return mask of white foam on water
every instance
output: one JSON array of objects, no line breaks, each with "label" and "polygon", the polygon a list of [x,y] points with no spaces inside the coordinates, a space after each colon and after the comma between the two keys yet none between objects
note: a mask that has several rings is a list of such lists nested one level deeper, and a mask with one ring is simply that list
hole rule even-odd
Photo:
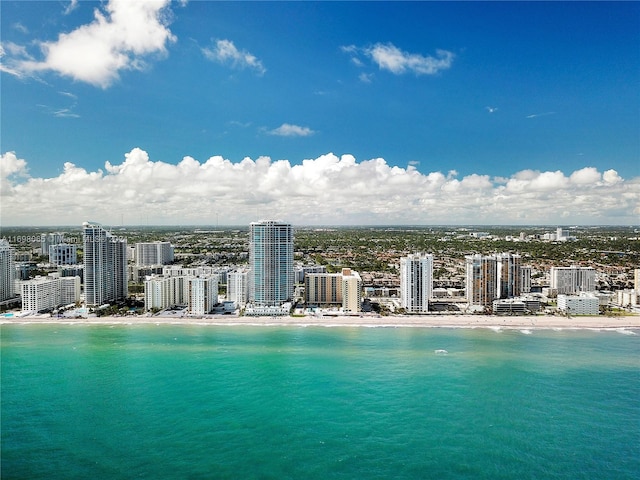
[{"label": "white foam on water", "polygon": [[520,330],[521,333],[527,335],[533,334],[532,333],[532,331],[528,329],[524,329]]},{"label": "white foam on water", "polygon": [[620,328],[615,330],[618,331],[616,332],[626,335],[636,335],[636,333],[634,331],[625,329],[626,328]]}]

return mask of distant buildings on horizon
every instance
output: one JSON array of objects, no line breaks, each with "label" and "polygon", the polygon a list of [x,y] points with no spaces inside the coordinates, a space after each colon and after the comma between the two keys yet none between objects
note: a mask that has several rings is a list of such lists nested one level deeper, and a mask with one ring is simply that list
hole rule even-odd
[{"label": "distant buildings on horizon", "polygon": [[[127,240],[113,235],[98,224],[85,222],[83,226],[83,266],[77,266],[77,245],[68,241],[62,233],[44,234],[41,238],[41,252],[48,252],[50,264],[59,266],[58,273],[26,280],[16,287],[16,273],[14,248],[4,239],[0,239],[0,302],[14,298],[17,291],[22,297],[23,311],[44,311],[81,301],[81,284],[83,280],[85,305],[96,307],[127,299],[129,279],[144,276],[144,292],[145,310],[152,312],[183,304],[190,315],[202,315],[212,312],[218,303],[220,284],[226,285],[226,299],[228,303],[246,307],[252,314],[283,314],[289,312],[282,305],[291,305],[297,296],[304,299],[306,305],[338,307],[344,313],[357,313],[362,311],[363,283],[359,273],[347,268],[338,273],[328,273],[323,265],[295,267],[293,228],[290,223],[266,220],[250,223],[249,228],[249,266],[231,271],[207,266],[185,267],[178,265],[166,265],[174,262],[174,250],[170,242],[138,242],[132,247],[127,247]],[[498,253],[490,255],[465,255],[465,295],[470,310],[501,313],[522,313],[526,310],[535,311],[540,303],[531,297],[531,266],[522,265],[520,255],[511,253]],[[601,299],[596,293],[596,271],[592,266],[551,267],[549,293],[558,299],[558,309],[568,314],[597,314]],[[401,257],[399,264],[399,304],[405,313],[427,313],[434,298],[433,254],[416,253]],[[635,269],[635,290],[618,292],[619,302],[635,306],[640,285],[640,269]],[[564,235],[562,228],[557,228],[554,240],[565,241],[572,238]],[[485,232],[473,232],[476,237],[483,238]],[[133,253],[132,262],[128,264],[128,253]],[[294,290],[296,284],[305,286]]]}]

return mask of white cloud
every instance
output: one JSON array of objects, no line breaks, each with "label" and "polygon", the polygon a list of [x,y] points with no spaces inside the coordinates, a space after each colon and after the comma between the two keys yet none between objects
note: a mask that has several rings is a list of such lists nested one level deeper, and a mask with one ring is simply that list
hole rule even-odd
[{"label": "white cloud", "polygon": [[545,113],[531,114],[526,116],[525,118],[531,119],[544,116],[555,115],[556,112],[543,112]]},{"label": "white cloud", "polygon": [[[78,224],[90,218],[106,224],[119,224],[122,215],[127,224],[212,224],[217,215],[221,224],[245,224],[259,218],[281,218],[300,225],[327,224],[538,224],[561,223],[590,224],[635,224],[640,212],[640,177],[624,180],[612,169],[602,174],[587,168],[572,173],[523,171],[512,174],[506,182],[499,183],[483,174],[473,174],[461,178],[440,172],[420,173],[415,167],[403,168],[391,166],[382,158],[358,161],[351,155],[338,156],[331,153],[293,165],[287,160],[273,161],[267,157],[232,162],[217,155],[202,162],[186,156],[177,165],[151,159],[145,151],[135,147],[120,163],[105,162],[104,170],[90,171],[67,162],[61,175],[50,178],[25,177],[28,164],[11,152],[2,155],[2,191],[1,212],[4,225],[31,225]],[[594,177],[595,172],[605,180],[593,183],[575,182],[570,179]]]},{"label": "white cloud", "polygon": [[260,75],[265,73],[266,69],[258,58],[246,51],[237,49],[233,42],[225,39],[216,41],[214,46],[210,48],[202,48],[203,53],[207,59],[224,64],[229,64],[234,68],[248,68],[254,70]]},{"label": "white cloud", "polygon": [[29,32],[27,28],[21,23],[19,22],[17,22],[12,25],[12,26],[14,29],[24,34],[28,34]]},{"label": "white cloud", "polygon": [[340,47],[343,52],[351,55],[351,59],[358,67],[365,66],[359,55],[363,55],[369,59],[382,70],[387,70],[397,75],[411,72],[417,75],[433,75],[443,70],[449,69],[453,62],[454,54],[446,50],[438,49],[435,56],[430,55],[426,56],[419,54],[406,52],[400,49],[391,43],[377,43],[372,46],[359,48],[353,45]]},{"label": "white cloud", "polygon": [[[123,70],[142,70],[146,67],[145,59],[150,55],[166,54],[166,44],[175,41],[175,37],[167,27],[167,18],[165,12],[170,0],[148,0],[142,1],[110,0],[104,9],[95,8],[93,22],[83,25],[68,33],[61,33],[56,41],[39,42],[43,60],[39,61],[29,57],[25,52],[14,54],[3,62],[2,70],[20,76],[35,75],[40,72],[49,71],[100,87],[106,88],[119,78],[119,72]],[[75,3],[71,2],[68,8],[75,7]]]},{"label": "white cloud", "polygon": [[372,82],[373,74],[371,73],[368,74],[363,72],[359,76],[360,81],[364,82],[365,83],[370,83]]},{"label": "white cloud", "polygon": [[[0,197],[10,196],[14,191],[13,185],[16,181],[16,178],[27,176],[27,162],[23,159],[19,159],[14,152],[6,152],[0,156]],[[4,215],[0,215],[1,219]]]},{"label": "white cloud", "polygon": [[314,131],[307,127],[303,127],[301,126],[284,123],[279,127],[275,129],[266,131],[271,135],[291,137],[300,136],[309,136],[315,133]]},{"label": "white cloud", "polygon": [[586,167],[572,173],[570,177],[570,181],[575,184],[582,185],[597,184],[601,179],[601,174],[596,168],[592,167]]},{"label": "white cloud", "polygon": [[70,14],[73,11],[77,8],[78,4],[78,0],[71,0],[68,6],[65,8],[64,13],[66,15]]}]

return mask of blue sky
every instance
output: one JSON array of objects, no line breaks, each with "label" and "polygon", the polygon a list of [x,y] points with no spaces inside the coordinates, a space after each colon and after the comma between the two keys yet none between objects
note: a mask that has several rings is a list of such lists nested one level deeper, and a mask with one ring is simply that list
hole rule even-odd
[{"label": "blue sky", "polygon": [[[202,166],[215,155],[228,161],[218,173],[236,187],[238,179],[224,172],[239,170],[244,158],[252,159],[253,191],[267,189],[255,164],[260,157],[269,157],[273,176],[284,163],[290,183],[306,179],[310,189],[335,187],[328,172],[353,167],[343,156],[353,156],[360,181],[371,173],[362,163],[385,159],[370,178],[369,190],[399,173],[412,180],[388,193],[387,203],[354,215],[335,206],[315,218],[311,207],[301,223],[396,223],[406,188],[426,188],[431,174],[442,174],[437,194],[409,198],[416,209],[403,223],[437,222],[526,223],[568,221],[594,223],[638,223],[640,163],[640,5],[636,2],[406,2],[146,2],[135,12],[123,2],[2,2],[1,143],[6,182],[3,194],[26,194],[38,185],[67,184],[79,174],[102,177],[95,189],[107,195],[107,186],[136,190],[105,165],[125,167],[125,157],[141,150],[148,158],[136,165],[151,172],[157,166],[173,166],[176,183],[195,179],[181,176],[177,167],[188,155]],[[565,189],[565,198],[611,196],[612,204],[599,210],[572,209],[569,199],[561,213],[534,216],[502,207],[480,214],[468,210],[453,217],[423,213],[427,206],[439,206],[452,182],[462,201],[500,202],[509,179],[543,182],[544,174],[560,172],[567,183],[589,191]],[[282,190],[279,196],[235,197],[237,216],[228,215],[229,223],[251,220],[256,214],[275,215],[294,221],[304,202]],[[155,222],[170,223],[181,220],[207,224],[207,214],[184,216],[184,206],[174,204],[175,213],[163,217],[166,207],[148,207]],[[30,223],[44,220],[17,199],[1,212],[12,223]],[[60,222],[95,213],[78,210],[70,216],[68,205],[60,205]],[[162,179],[150,173],[145,188],[162,194]],[[203,186],[200,191],[222,205],[226,190],[209,191]],[[126,197],[138,203],[143,197],[137,192]],[[134,203],[117,207],[124,212],[134,207]],[[317,205],[328,199],[313,197]]]}]

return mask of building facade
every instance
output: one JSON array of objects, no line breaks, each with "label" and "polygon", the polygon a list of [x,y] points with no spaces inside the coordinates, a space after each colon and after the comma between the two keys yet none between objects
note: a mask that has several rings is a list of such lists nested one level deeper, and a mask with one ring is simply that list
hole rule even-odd
[{"label": "building facade", "polygon": [[522,281],[521,258],[519,254],[504,253],[496,255],[497,274],[499,298],[506,299],[519,296],[522,292]]},{"label": "building facade", "polygon": [[580,295],[571,295],[559,294],[557,298],[558,309],[564,312],[568,315],[599,315],[599,310],[600,302],[597,296],[583,291]]},{"label": "building facade", "polygon": [[91,224],[86,221],[83,225],[84,270],[85,300],[88,305],[97,305],[124,300],[127,296],[128,291],[127,274],[127,239],[113,236],[97,224]]},{"label": "building facade", "polygon": [[226,297],[228,301],[232,301],[237,305],[245,305],[248,301],[248,295],[249,291],[248,286],[249,276],[249,272],[244,270],[227,273],[227,293]]},{"label": "building facade", "polygon": [[218,282],[217,277],[209,277],[207,278],[196,277],[188,279],[189,302],[188,307],[189,313],[195,315],[202,315],[210,313],[218,302]]},{"label": "building facade", "polygon": [[307,305],[323,306],[324,305],[341,305],[343,301],[342,278],[342,273],[307,273],[304,278],[305,289],[304,296]]},{"label": "building facade", "polygon": [[34,279],[21,282],[22,312],[39,312],[47,310],[52,310],[61,306],[73,304],[80,301],[81,286],[80,281],[80,277],[66,277],[51,276],[47,277],[37,277]]},{"label": "building facade", "polygon": [[551,267],[550,272],[550,287],[555,290],[559,294],[573,295],[582,292],[590,292],[595,291],[595,269],[591,267],[569,266],[571,267]]},{"label": "building facade", "polygon": [[15,296],[15,285],[16,271],[14,257],[14,250],[11,246],[8,241],[4,239],[0,239],[0,301],[5,301]]},{"label": "building facade", "polygon": [[249,301],[257,305],[266,306],[278,306],[292,298],[294,285],[293,244],[293,230],[291,224],[272,221],[262,221],[250,223],[249,254],[250,271],[249,284]]},{"label": "building facade", "polygon": [[49,263],[56,265],[75,265],[77,262],[77,244],[59,243],[60,244],[50,245],[48,253],[49,257]]},{"label": "building facade", "polygon": [[489,308],[493,308],[493,301],[499,297],[497,277],[497,262],[495,256],[485,256],[478,254],[465,256],[466,276],[466,290],[467,300],[470,306]]},{"label": "building facade", "polygon": [[137,266],[165,265],[174,261],[174,249],[170,242],[159,242],[140,242],[135,244],[135,262]]},{"label": "building facade", "polygon": [[400,283],[401,305],[407,312],[418,313],[428,312],[429,308],[429,300],[432,296],[433,288],[433,255],[429,254],[414,254],[400,259]]},{"label": "building facade", "polygon": [[362,281],[359,273],[347,268],[342,268],[342,296],[343,294],[342,307],[344,313],[355,313],[361,311],[362,299]]}]

